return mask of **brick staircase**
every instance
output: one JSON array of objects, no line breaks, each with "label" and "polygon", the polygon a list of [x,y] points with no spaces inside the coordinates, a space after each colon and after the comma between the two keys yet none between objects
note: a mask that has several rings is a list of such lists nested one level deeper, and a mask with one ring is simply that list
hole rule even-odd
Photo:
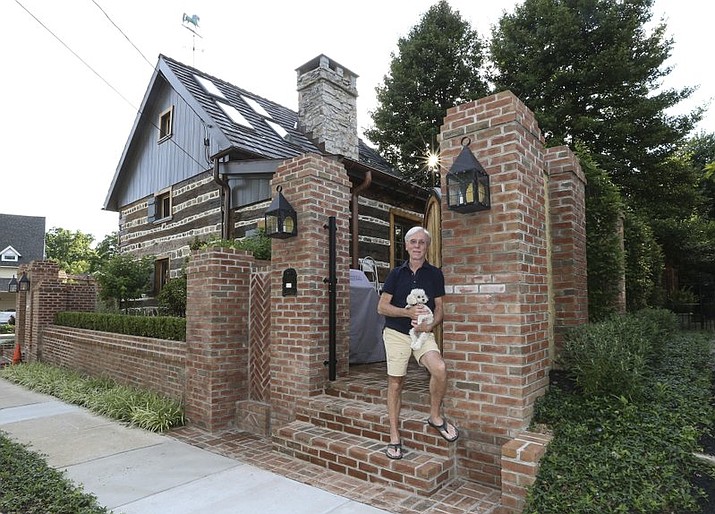
[{"label": "brick staircase", "polygon": [[329,383],[324,394],[301,400],[297,406],[296,420],[274,432],[272,440],[274,449],[294,457],[367,481],[394,486],[428,497],[455,478],[455,446],[447,443],[426,423],[429,396],[427,392],[428,377],[422,369],[410,370],[405,385],[400,429],[404,451],[403,460],[391,460],[383,453],[389,440],[389,427],[386,408],[386,377],[384,369],[379,366],[367,369],[367,374],[356,373],[348,378]]}]

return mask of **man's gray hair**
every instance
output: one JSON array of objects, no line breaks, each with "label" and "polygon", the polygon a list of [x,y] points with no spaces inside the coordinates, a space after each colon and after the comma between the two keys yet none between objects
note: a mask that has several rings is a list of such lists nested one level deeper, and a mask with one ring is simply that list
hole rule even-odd
[{"label": "man's gray hair", "polygon": [[412,236],[418,232],[423,232],[425,235],[427,239],[428,246],[431,242],[431,236],[429,232],[423,227],[419,226],[413,226],[405,235],[405,242],[407,243],[408,239]]}]

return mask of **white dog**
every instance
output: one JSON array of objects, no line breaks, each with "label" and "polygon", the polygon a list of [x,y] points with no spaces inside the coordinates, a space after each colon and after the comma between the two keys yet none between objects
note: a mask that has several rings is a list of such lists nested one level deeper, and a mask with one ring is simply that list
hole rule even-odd
[{"label": "white dog", "polygon": [[[424,305],[428,311],[427,313],[418,315],[417,322],[418,325],[424,323],[433,323],[434,319],[433,313],[426,305],[428,298],[425,291],[422,289],[412,289],[410,293],[407,297],[407,309],[419,305]],[[417,332],[414,327],[411,328],[409,333],[411,340],[411,347],[414,351],[420,349],[430,333],[426,332]]]}]

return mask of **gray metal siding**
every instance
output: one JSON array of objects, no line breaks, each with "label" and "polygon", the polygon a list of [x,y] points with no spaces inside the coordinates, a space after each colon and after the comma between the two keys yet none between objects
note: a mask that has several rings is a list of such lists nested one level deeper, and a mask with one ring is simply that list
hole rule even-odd
[{"label": "gray metal siding", "polygon": [[[118,197],[118,205],[124,206],[169,187],[173,184],[195,176],[212,167],[205,156],[216,151],[215,147],[207,150],[204,146],[205,131],[203,123],[180,96],[162,80],[161,85],[147,106],[138,129],[131,149],[123,166],[127,172],[119,185],[121,192]],[[173,129],[171,137],[159,143],[159,133],[158,124],[160,115],[173,105]]]}]

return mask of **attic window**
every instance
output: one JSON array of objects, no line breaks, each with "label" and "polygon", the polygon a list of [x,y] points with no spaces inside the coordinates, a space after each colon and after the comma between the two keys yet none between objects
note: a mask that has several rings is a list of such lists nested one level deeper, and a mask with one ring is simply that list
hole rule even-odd
[{"label": "attic window", "polygon": [[216,102],[219,106],[230,119],[235,123],[243,126],[249,128],[253,129],[254,128],[250,123],[237,109],[230,105],[226,104],[222,102]]},{"label": "attic window", "polygon": [[288,132],[281,126],[278,124],[270,120],[265,120],[268,125],[282,138],[286,138],[288,136]]},{"label": "attic window", "polygon": [[171,137],[173,132],[173,106],[168,109],[164,111],[160,114],[159,121],[159,136],[158,140],[161,142]]},{"label": "attic window", "polygon": [[256,112],[262,116],[266,118],[271,118],[271,116],[265,109],[262,105],[258,103],[255,99],[241,95],[244,101],[249,104],[250,107]]},{"label": "attic window", "polygon": [[203,77],[194,74],[194,77],[207,93],[214,96],[224,99],[226,99],[222,92],[218,88],[212,81]]},{"label": "attic window", "polygon": [[0,252],[0,262],[18,262],[20,255],[12,246],[9,246]]}]

